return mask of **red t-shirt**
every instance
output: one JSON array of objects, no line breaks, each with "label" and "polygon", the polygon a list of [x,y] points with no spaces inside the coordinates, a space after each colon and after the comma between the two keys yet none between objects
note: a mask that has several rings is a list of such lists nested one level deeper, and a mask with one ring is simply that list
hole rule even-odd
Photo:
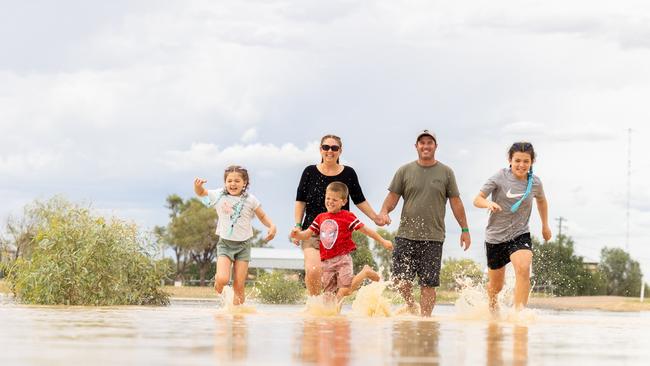
[{"label": "red t-shirt", "polygon": [[320,242],[320,253],[321,261],[349,253],[355,250],[356,246],[352,239],[352,233],[364,226],[354,214],[346,210],[342,210],[336,213],[331,213],[327,212],[319,214],[314,220],[309,229],[319,236]]}]

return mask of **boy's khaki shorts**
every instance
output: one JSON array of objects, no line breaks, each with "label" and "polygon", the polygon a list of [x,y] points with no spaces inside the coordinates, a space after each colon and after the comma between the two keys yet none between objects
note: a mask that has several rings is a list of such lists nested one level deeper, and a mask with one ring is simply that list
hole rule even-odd
[{"label": "boy's khaki shorts", "polygon": [[232,261],[245,261],[249,262],[251,258],[251,241],[250,239],[243,241],[234,241],[220,238],[217,244],[217,257],[222,256],[226,256]]},{"label": "boy's khaki shorts", "polygon": [[353,276],[353,262],[350,254],[345,254],[321,261],[322,275],[321,279],[324,292],[331,292],[336,293],[339,288],[347,288],[351,287]]},{"label": "boy's khaki shorts", "polygon": [[320,241],[318,236],[314,235],[312,235],[309,239],[301,241],[301,247],[302,249],[309,248],[320,250]]}]

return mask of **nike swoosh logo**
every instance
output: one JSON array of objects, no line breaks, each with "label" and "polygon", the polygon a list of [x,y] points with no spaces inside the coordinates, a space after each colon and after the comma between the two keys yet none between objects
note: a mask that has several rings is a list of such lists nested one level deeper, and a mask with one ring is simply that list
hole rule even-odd
[{"label": "nike swoosh logo", "polygon": [[523,193],[518,194],[514,194],[510,192],[512,191],[510,189],[506,192],[506,196],[509,198],[517,198],[523,196]]}]

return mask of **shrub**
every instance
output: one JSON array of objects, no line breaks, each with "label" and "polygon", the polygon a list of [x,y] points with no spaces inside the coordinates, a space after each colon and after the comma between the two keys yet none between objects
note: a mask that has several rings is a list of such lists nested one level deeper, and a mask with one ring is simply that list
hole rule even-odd
[{"label": "shrub", "polygon": [[30,213],[36,219],[37,227],[31,258],[19,258],[10,267],[8,277],[12,290],[19,300],[26,303],[80,305],[162,305],[168,303],[168,295],[162,291],[161,283],[165,270],[164,266],[157,266],[146,250],[153,248],[149,239],[139,234],[136,225],[114,218],[107,220],[102,217],[93,216],[88,209],[77,206],[59,198],[54,198],[47,202],[35,204]]},{"label": "shrub", "polygon": [[473,284],[481,283],[483,278],[483,274],[479,265],[471,259],[458,259],[448,258],[443,261],[440,277],[441,287],[446,290],[459,290],[465,285],[469,285],[468,280]]},{"label": "shrub", "polygon": [[262,302],[274,304],[295,304],[304,298],[304,288],[301,282],[297,279],[287,278],[290,276],[284,271],[277,271],[277,270],[270,273],[265,273],[261,275],[256,285],[259,295],[258,295]]}]

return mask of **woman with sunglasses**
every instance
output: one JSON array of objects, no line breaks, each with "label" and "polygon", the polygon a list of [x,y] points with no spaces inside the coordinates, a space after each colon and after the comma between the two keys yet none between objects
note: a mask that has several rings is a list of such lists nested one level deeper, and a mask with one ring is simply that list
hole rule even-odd
[{"label": "woman with sunglasses", "polygon": [[[385,224],[366,200],[364,196],[356,173],[353,168],[339,164],[339,158],[342,152],[342,142],[339,136],[332,135],[326,135],[321,138],[320,148],[321,164],[307,166],[303,171],[297,191],[294,214],[296,226],[302,230],[306,230],[318,214],[326,212],[325,201],[325,194],[326,188],[330,183],[338,181],[347,185],[349,189],[349,195],[353,202],[364,214],[378,225]],[[319,243],[319,238],[313,235],[310,239],[301,241],[293,241],[297,245],[301,245],[304,254],[305,272],[305,282],[310,296],[319,295],[321,290],[321,263]],[[349,210],[349,199],[343,209]]]},{"label": "woman with sunglasses", "polygon": [[[527,305],[530,288],[530,272],[532,261],[532,243],[528,224],[531,214],[534,197],[542,224],[542,237],[546,240],[550,240],[551,232],[548,222],[548,207],[541,181],[533,172],[532,166],[535,160],[535,150],[530,142],[517,142],[512,145],[508,152],[509,167],[500,170],[485,183],[473,202],[476,207],[488,209],[490,213],[486,230],[485,244],[488,267],[488,283],[487,288],[490,310],[498,312],[498,294],[503,289],[506,263],[512,262],[515,273],[515,286],[513,303],[515,310],[520,310]],[[491,195],[491,200],[486,199]]]}]

